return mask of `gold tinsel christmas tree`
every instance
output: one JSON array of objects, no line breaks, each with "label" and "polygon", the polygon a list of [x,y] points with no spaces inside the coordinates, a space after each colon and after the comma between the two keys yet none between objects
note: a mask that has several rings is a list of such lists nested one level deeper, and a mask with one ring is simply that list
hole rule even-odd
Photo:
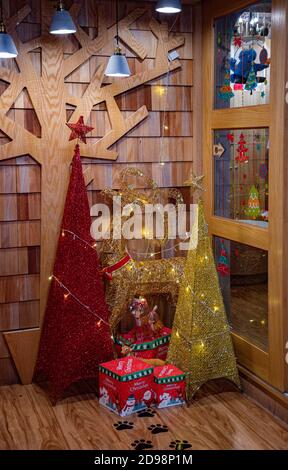
[{"label": "gold tinsel christmas tree", "polygon": [[201,200],[198,205],[198,228],[196,238],[192,237],[183,276],[180,287],[179,295],[167,361],[174,364],[186,373],[187,393],[187,398],[189,402],[197,389],[207,381],[219,378],[227,378],[239,386],[239,379],[230,331],[226,315],[210,242],[208,234],[208,228],[204,216],[203,204]]}]

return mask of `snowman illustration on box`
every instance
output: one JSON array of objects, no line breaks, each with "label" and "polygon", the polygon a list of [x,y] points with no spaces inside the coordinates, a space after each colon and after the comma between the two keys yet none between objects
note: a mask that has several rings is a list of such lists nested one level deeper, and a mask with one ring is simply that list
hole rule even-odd
[{"label": "snowman illustration on box", "polygon": [[131,396],[130,394],[127,400],[125,405],[122,410],[122,414],[123,416],[127,416],[133,413],[135,408],[136,400],[134,395],[132,394]]}]

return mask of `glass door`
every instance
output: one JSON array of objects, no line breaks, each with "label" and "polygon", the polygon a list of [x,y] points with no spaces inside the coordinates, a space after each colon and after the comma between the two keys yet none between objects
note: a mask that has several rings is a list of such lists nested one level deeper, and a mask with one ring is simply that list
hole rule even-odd
[{"label": "glass door", "polygon": [[[203,50],[203,100],[203,151],[206,180],[205,207],[214,248],[215,260],[227,313],[230,323],[238,361],[241,366],[282,391],[287,390],[287,366],[284,353],[287,331],[285,289],[283,288],[284,220],[280,211],[284,203],[285,174],[279,176],[279,169],[283,166],[284,152],[280,152],[277,136],[281,131],[278,125],[284,126],[284,120],[276,122],[276,115],[282,111],[274,105],[281,95],[277,85],[284,75],[279,77],[281,29],[277,29],[276,24],[281,8],[285,18],[287,7],[281,0],[265,0],[254,2],[235,0],[228,2],[216,0],[211,9],[211,2],[204,1]],[[278,207],[275,199],[278,190]]]}]

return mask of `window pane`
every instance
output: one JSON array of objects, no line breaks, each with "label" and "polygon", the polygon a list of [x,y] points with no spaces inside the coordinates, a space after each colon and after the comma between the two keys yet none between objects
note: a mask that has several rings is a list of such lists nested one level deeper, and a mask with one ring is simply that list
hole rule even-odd
[{"label": "window pane", "polygon": [[216,19],[215,26],[215,109],[232,108],[269,103],[270,85],[270,62],[271,40],[271,0],[258,2],[240,11]]},{"label": "window pane", "polygon": [[214,214],[219,216],[237,220],[243,222],[260,226],[267,227],[268,223],[268,181],[269,159],[269,133],[268,129],[250,129],[230,130],[227,129],[214,131]]},{"label": "window pane", "polygon": [[257,248],[218,237],[214,237],[214,242],[215,260],[227,315],[233,331],[251,343],[265,351],[268,351],[268,252]]}]

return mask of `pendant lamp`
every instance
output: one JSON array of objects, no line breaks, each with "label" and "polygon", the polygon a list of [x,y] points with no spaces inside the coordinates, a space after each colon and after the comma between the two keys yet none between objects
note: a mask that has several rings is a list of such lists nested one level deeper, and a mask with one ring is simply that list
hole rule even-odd
[{"label": "pendant lamp", "polygon": [[116,35],[116,39],[117,43],[114,54],[110,57],[105,71],[105,75],[111,77],[129,77],[131,74],[127,60],[125,55],[121,54],[121,49],[119,45],[119,29],[118,23],[119,19],[118,6],[118,0],[116,0],[116,29],[117,27]]},{"label": "pendant lamp", "polygon": [[156,7],[156,11],[160,12],[161,13],[165,13],[169,14],[182,12],[181,11],[182,9],[180,0],[158,0]]},{"label": "pendant lamp", "polygon": [[13,58],[17,57],[18,53],[17,49],[14,42],[12,38],[7,32],[3,21],[2,2],[1,0],[1,8],[0,29],[0,58]]},{"label": "pendant lamp", "polygon": [[65,9],[63,1],[59,1],[58,4],[57,9],[53,15],[50,27],[50,33],[52,34],[56,34],[60,35],[65,34],[71,34],[76,32],[76,27],[69,12]]}]

